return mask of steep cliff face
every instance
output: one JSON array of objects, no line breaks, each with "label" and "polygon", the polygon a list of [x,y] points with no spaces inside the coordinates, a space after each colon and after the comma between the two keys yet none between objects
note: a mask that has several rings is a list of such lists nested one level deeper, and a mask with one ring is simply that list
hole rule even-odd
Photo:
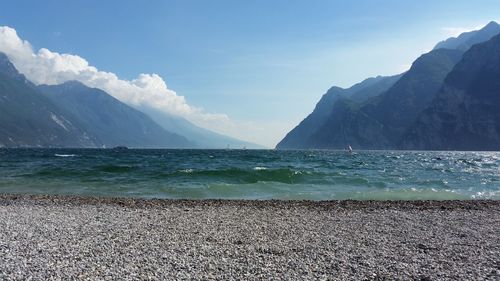
[{"label": "steep cliff face", "polygon": [[[395,148],[398,141],[407,129],[416,119],[419,114],[429,105],[436,95],[442,84],[445,78],[461,58],[463,53],[459,50],[443,49],[438,49],[423,55],[416,60],[408,72],[392,87],[387,92],[382,95],[380,100],[374,105],[370,107],[366,106],[362,108],[364,112],[383,125],[383,130],[379,133],[383,134],[383,138],[388,140],[388,146],[383,148]],[[380,148],[376,144],[364,148]]]},{"label": "steep cliff face", "polygon": [[[284,149],[326,148],[334,142],[331,140],[322,141],[327,135],[322,130],[326,129],[329,136],[334,134],[333,128],[328,127],[329,119],[336,120],[343,117],[341,115],[354,110],[345,106],[349,104],[356,107],[353,103],[361,103],[377,96],[389,89],[402,75],[397,75],[385,77],[380,76],[367,79],[347,89],[336,87],[332,87],[325,93],[317,104],[313,112],[291,131],[287,135],[277,146],[277,148]],[[336,139],[342,139],[340,135]],[[337,104],[340,100],[341,103]]]},{"label": "steep cliff face", "polygon": [[81,124],[78,119],[70,113],[58,107],[37,91],[35,86],[19,73],[9,60],[6,55],[0,53],[0,147],[95,147],[101,144],[94,136],[82,128]]},{"label": "steep cliff face", "polygon": [[308,148],[331,149],[342,149],[350,145],[357,148],[362,147],[370,147],[374,146],[381,147],[385,147],[389,146],[390,142],[381,132],[383,131],[383,125],[360,109],[359,105],[346,99],[341,99],[332,107],[332,113],[326,120],[323,125],[318,128],[307,140]]},{"label": "steep cliff face", "polygon": [[[320,101],[313,112],[298,126],[288,134],[282,142],[278,144],[278,148],[304,148],[341,149],[350,144],[359,149],[388,149],[395,148],[399,139],[406,130],[408,126],[412,124],[420,112],[428,106],[441,86],[444,79],[461,57],[463,53],[458,50],[438,49],[422,56],[415,61],[409,71],[401,76],[396,76],[398,80],[393,77],[382,79],[353,93],[336,87],[332,88]],[[384,92],[360,103],[351,99],[352,96],[368,89],[374,89]],[[387,79],[391,79],[395,83],[387,83]],[[389,87],[383,88],[381,84]]]},{"label": "steep cliff face", "polygon": [[192,147],[188,140],[181,136],[167,131],[154,122],[151,118],[139,111],[121,102],[100,89],[92,88],[88,87],[81,83],[76,81],[71,81],[58,85],[43,85],[38,87],[40,91],[52,101],[57,106],[64,109],[69,112],[79,120],[82,128],[97,139],[105,146],[110,147],[123,145],[132,147],[149,148],[177,148]]},{"label": "steep cliff face", "polygon": [[472,47],[464,56],[445,80],[444,85],[431,105],[420,115],[415,123],[405,135],[400,144],[400,148],[415,149],[458,150],[500,150],[500,34],[487,42]]},{"label": "steep cliff face", "polygon": [[120,102],[103,91],[87,87],[79,82],[71,81],[60,85],[44,86],[36,86],[19,73],[5,54],[0,53],[0,147],[95,147],[124,145],[133,147],[178,148],[193,146],[184,137],[168,132],[155,123],[146,115]]},{"label": "steep cliff face", "polygon": [[[500,25],[492,22],[480,30],[466,33],[439,43],[432,51],[419,57],[412,65],[410,70],[393,80],[384,79],[380,81],[367,80],[360,84],[371,86],[355,90],[333,87],[320,101],[313,112],[284,138],[276,147],[283,149],[318,148],[333,149],[341,149],[350,144],[359,149],[493,149],[497,140],[497,113],[495,109],[498,105],[496,84],[500,79],[496,70],[500,65],[497,61],[494,46],[486,47],[483,43],[479,49],[474,45],[488,40],[492,41],[497,40],[494,36],[500,32]],[[464,51],[467,51],[467,56],[463,57]],[[450,138],[445,135],[454,136]]]}]

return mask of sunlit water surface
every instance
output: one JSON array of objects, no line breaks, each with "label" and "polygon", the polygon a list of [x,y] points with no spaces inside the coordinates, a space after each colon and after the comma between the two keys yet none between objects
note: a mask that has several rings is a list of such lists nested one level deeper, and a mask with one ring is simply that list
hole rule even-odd
[{"label": "sunlit water surface", "polygon": [[427,199],[500,199],[500,152],[418,152],[396,151],[361,151],[351,154],[344,151],[290,151],[268,150],[153,150],[59,149],[0,149],[0,193],[53,194],[124,197],[203,199],[209,198],[224,199],[300,199],[321,200],[344,199],[406,200]]}]

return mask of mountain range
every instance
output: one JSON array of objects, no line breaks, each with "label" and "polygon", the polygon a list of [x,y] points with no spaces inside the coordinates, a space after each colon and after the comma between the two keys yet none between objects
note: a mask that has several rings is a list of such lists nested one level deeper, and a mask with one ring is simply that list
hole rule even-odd
[{"label": "mountain range", "polygon": [[464,54],[463,58],[446,77],[444,83],[432,104],[421,113],[416,121],[408,130],[406,134],[402,139],[400,146],[410,149],[459,150],[500,150],[500,34],[486,42],[472,46],[470,50]]},{"label": "mountain range", "polygon": [[[500,61],[495,60],[500,54],[495,47],[499,39],[500,25],[492,21],[480,30],[465,33],[438,43],[432,51],[419,57],[407,72],[395,76],[370,78],[348,89],[333,87],[321,98],[313,112],[297,126],[276,146],[280,149],[343,149],[350,145],[358,149],[435,149],[488,150],[500,148],[500,136],[498,128],[500,121],[492,108],[500,107],[500,88],[494,77],[500,77],[496,71],[500,66]],[[465,81],[469,81],[465,87]]]},{"label": "mountain range", "polygon": [[118,100],[102,90],[88,87],[78,81],[69,81],[59,85],[35,85],[20,74],[5,54],[0,53],[0,147],[108,147],[123,146],[139,148],[225,148],[229,146],[236,148],[261,148],[260,146],[218,134],[196,126],[183,118],[169,115],[159,111],[149,115]]},{"label": "mountain range", "polygon": [[79,120],[67,111],[56,106],[46,97],[40,94],[35,85],[28,81],[23,75],[19,74],[15,68],[4,54],[0,54],[0,147],[65,147],[69,146],[84,147],[91,147],[99,145],[98,141],[91,135],[88,134],[82,127]]},{"label": "mountain range", "polygon": [[[482,29],[465,33],[438,43],[434,49],[415,60],[409,70],[399,75],[369,78],[349,88],[331,87],[322,97],[313,111],[278,143],[277,149],[343,149],[350,145],[357,149],[485,150],[500,150],[500,116],[497,109],[500,105],[500,26],[493,21]],[[59,85],[35,85],[19,72],[4,53],[0,53],[0,147],[104,147],[125,146],[143,148],[263,148],[257,145],[219,134],[197,126],[183,118],[150,108],[132,107],[118,100],[102,90],[89,87],[77,81],[69,81]]]},{"label": "mountain range", "polygon": [[77,119],[80,120],[81,127],[95,138],[99,144],[107,147],[111,147],[123,145],[134,147],[157,148],[163,147],[176,148],[185,148],[191,145],[187,139],[182,136],[169,132],[157,124],[147,115],[121,102],[100,89],[90,88],[79,82],[75,81],[69,81],[59,85],[41,85],[38,88],[42,94],[50,99],[55,105],[68,111]]}]

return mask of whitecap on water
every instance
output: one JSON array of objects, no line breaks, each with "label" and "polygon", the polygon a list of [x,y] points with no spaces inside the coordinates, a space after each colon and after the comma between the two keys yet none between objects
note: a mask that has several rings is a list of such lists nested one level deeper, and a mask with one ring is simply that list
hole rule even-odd
[{"label": "whitecap on water", "polygon": [[192,173],[193,171],[193,169],[182,169],[184,170],[179,170],[179,172],[184,173]]},{"label": "whitecap on water", "polygon": [[74,154],[55,154],[56,157],[75,157],[78,155]]},{"label": "whitecap on water", "polygon": [[480,191],[478,193],[477,191],[474,195],[470,196],[474,199],[495,199],[495,192]]}]

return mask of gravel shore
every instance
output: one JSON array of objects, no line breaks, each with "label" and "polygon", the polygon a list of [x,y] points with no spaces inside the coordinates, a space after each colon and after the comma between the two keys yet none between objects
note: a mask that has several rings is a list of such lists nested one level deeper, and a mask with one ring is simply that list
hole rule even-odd
[{"label": "gravel shore", "polygon": [[231,201],[209,200],[194,201],[91,198],[56,196],[0,195],[0,280],[43,280],[60,279],[119,280],[226,279],[360,280],[500,280],[500,201],[337,201],[321,202],[299,201]]}]

